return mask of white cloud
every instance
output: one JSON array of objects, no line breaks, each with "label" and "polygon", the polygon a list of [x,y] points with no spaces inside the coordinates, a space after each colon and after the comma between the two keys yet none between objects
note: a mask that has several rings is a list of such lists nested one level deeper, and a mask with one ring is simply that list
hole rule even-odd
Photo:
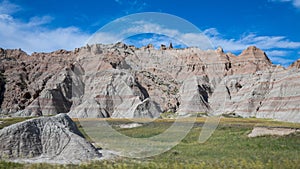
[{"label": "white cloud", "polygon": [[288,39],[287,37],[283,36],[262,36],[255,34],[252,33],[244,35],[237,39],[227,39],[223,37],[222,36],[215,28],[211,28],[209,29],[203,31],[203,32],[212,42],[214,46],[221,46],[226,51],[232,52],[234,53],[238,53],[250,46],[256,46],[261,49],[265,51],[268,56],[273,62],[274,63],[278,63],[284,66],[286,66],[294,61],[290,58],[288,58],[293,52],[291,51],[299,50],[300,48],[300,42],[295,42]]},{"label": "white cloud", "polygon": [[174,29],[164,28],[161,26],[155,23],[151,23],[146,21],[136,21],[138,22],[129,23],[133,25],[127,29],[123,30],[122,34],[138,34],[148,32],[154,33],[171,36],[175,36],[181,33],[178,30]]},{"label": "white cloud", "polygon": [[300,0],[270,0],[273,2],[288,2],[292,3],[293,6],[297,8],[300,8]]},{"label": "white cloud", "polygon": [[[256,46],[261,49],[265,51],[270,58],[274,59],[274,62],[278,61],[278,63],[285,64],[291,61],[290,59],[286,58],[286,61],[283,60],[291,54],[290,51],[293,50],[300,49],[300,42],[291,41],[287,37],[283,36],[263,36],[252,33],[242,35],[242,36],[236,39],[233,38],[229,39],[225,38],[220,34],[216,28],[205,29],[202,33],[198,32],[182,32],[183,30],[177,27],[170,28],[160,24],[147,22],[148,21],[139,20],[129,24],[123,19],[123,20],[118,21],[123,24],[116,23],[108,26],[109,29],[104,30],[95,35],[96,38],[92,38],[89,44],[94,43],[115,43],[123,40],[129,37],[140,34],[147,33],[151,33],[163,35],[177,40],[177,42],[181,42],[184,46],[194,46],[198,47],[202,49],[209,49],[214,48],[217,46],[221,46],[224,50],[229,52],[238,53],[250,46]],[[137,46],[146,45],[150,43],[157,47],[161,44],[167,44],[170,42],[169,39],[163,38],[152,38],[150,39],[140,39],[140,41],[130,41],[130,44],[136,43]]]},{"label": "white cloud", "polygon": [[136,13],[141,11],[147,7],[147,3],[143,1],[139,0],[114,0],[116,3],[125,7],[123,11],[122,12],[126,13],[124,14]]},{"label": "white cloud", "polygon": [[80,47],[84,45],[85,41],[87,40],[89,36],[81,32],[78,28],[74,27],[58,28],[51,30],[40,27],[41,22],[39,21],[36,23],[32,21],[25,23],[14,20],[0,20],[0,39],[2,39],[0,42],[0,46],[4,48],[20,48],[29,53],[34,52],[48,52],[53,51],[59,49],[65,49],[72,50],[76,47]]},{"label": "white cloud", "polygon": [[170,37],[154,34],[152,35],[148,35],[148,37],[145,37],[145,35],[141,35],[138,37],[129,37],[129,38],[124,40],[124,43],[134,45],[137,47],[147,46],[148,44],[152,44],[155,48],[159,49],[162,44],[167,46],[168,47],[171,42],[173,46],[174,47],[178,47],[182,48],[187,47],[181,43],[177,40]]},{"label": "white cloud", "polygon": [[269,51],[265,51],[267,55],[274,56],[274,57],[277,56],[282,56],[280,57],[287,56],[290,52],[289,51],[277,50],[273,50]]},{"label": "white cloud", "polygon": [[9,16],[11,15],[4,14],[0,14],[0,20],[5,21],[9,22],[7,21],[13,21],[13,17]]},{"label": "white cloud", "polygon": [[278,50],[269,50],[271,51],[266,51],[266,53],[269,57],[272,62],[274,63],[278,63],[282,65],[283,66],[288,67],[291,63],[295,61],[295,60],[287,58],[286,56],[287,56],[291,53],[290,51]]},{"label": "white cloud", "polygon": [[271,56],[269,57],[272,62],[274,63],[278,63],[283,66],[286,67],[290,66],[289,65],[295,61],[295,60],[285,58],[281,57],[275,57]]},{"label": "white cloud", "polygon": [[300,8],[300,0],[294,0],[293,3],[294,6],[298,8]]},{"label": "white cloud", "polygon": [[260,36],[252,33],[241,37],[238,39],[227,39],[223,38],[217,30],[213,28],[210,29],[206,30],[205,29],[204,34],[207,35],[212,42],[215,46],[221,46],[226,50],[230,51],[235,52],[243,50],[249,46],[256,46],[264,50],[275,49],[275,48],[286,49],[295,49],[300,48],[300,42],[295,42],[291,41],[284,36]]},{"label": "white cloud", "polygon": [[51,22],[54,18],[50,16],[44,16],[40,17],[36,16],[29,19],[31,20],[28,22],[28,26],[37,26],[46,24]]},{"label": "white cloud", "polygon": [[[114,43],[123,40],[131,36],[143,33],[154,33],[163,35],[175,39],[179,43],[181,43],[187,46],[196,46],[202,49],[208,49],[217,46],[223,47],[225,51],[235,52],[239,52],[250,46],[254,45],[266,51],[269,57],[274,61],[284,64],[292,60],[284,58],[284,57],[289,54],[289,50],[300,50],[300,42],[295,42],[290,40],[284,36],[261,36],[253,33],[247,34],[236,39],[228,39],[223,37],[216,28],[212,28],[204,30],[202,35],[200,32],[183,32],[179,24],[178,27],[166,27],[161,24],[146,21],[140,20],[127,25],[134,25],[129,27],[124,24],[112,27],[109,27],[108,32],[103,31],[99,32],[88,41],[88,43],[105,43],[103,44]],[[70,50],[85,45],[86,41],[91,35],[81,32],[77,27],[68,27],[52,29],[48,29],[44,25],[52,22],[53,18],[50,16],[36,16],[32,18],[27,22],[21,21],[13,17],[12,14],[22,9],[17,5],[13,4],[6,0],[5,0],[0,3],[0,47],[5,48],[21,48],[29,53],[34,52],[48,52],[60,49],[65,49]],[[163,38],[154,38],[150,39],[142,39],[140,43],[145,45],[151,42],[157,47],[161,44],[168,44],[171,39]]]},{"label": "white cloud", "polygon": [[[50,16],[46,16],[38,17],[38,16],[31,18],[28,22],[24,22],[14,18],[14,17],[9,14],[21,9],[16,5],[12,4],[8,1],[4,1],[0,3],[5,5],[0,7],[0,12],[3,12],[0,15],[0,47],[5,48],[20,48],[28,53],[37,52],[50,52],[59,49],[63,49],[72,50],[76,47],[80,47],[84,45],[89,36],[81,31],[75,27],[69,27],[52,29],[48,29],[42,25],[49,23],[54,19]],[[7,9],[3,9],[5,6]]]},{"label": "white cloud", "polygon": [[117,34],[104,32],[96,32],[95,34],[90,37],[87,41],[87,42],[89,45],[96,44],[100,44],[98,43],[105,44],[111,44],[116,43],[122,41],[123,38]]},{"label": "white cloud", "polygon": [[185,46],[193,46],[198,47],[202,49],[212,49],[213,47],[209,39],[203,34],[200,31],[196,32],[180,32],[183,31],[175,28],[171,28],[155,23],[151,23],[146,21],[140,20],[141,21],[130,22],[130,24],[123,24],[127,23],[125,19],[121,19],[108,26],[97,33],[88,41],[89,44],[100,43],[110,44],[111,43],[115,43],[136,35],[150,33],[167,36],[180,42]]},{"label": "white cloud", "polygon": [[220,34],[216,28],[211,28],[204,30],[203,33],[204,34],[207,36],[211,37],[212,36],[219,36]]},{"label": "white cloud", "polygon": [[21,9],[20,6],[17,5],[9,2],[8,0],[2,0],[4,1],[0,2],[0,14],[12,14],[20,10]]}]

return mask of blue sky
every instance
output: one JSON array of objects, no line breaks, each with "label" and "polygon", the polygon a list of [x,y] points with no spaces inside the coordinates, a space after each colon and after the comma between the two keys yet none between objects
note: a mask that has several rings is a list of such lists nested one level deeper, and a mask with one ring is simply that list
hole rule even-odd
[{"label": "blue sky", "polygon": [[250,1],[222,0],[209,0],[205,1],[195,0],[174,1],[164,0],[103,0],[99,1],[85,0],[87,1],[55,0],[0,0],[0,47],[5,48],[20,48],[29,53],[36,51],[39,52],[47,52],[63,48],[70,50],[85,45],[89,37],[104,25],[116,19],[130,14],[142,12],[160,12],[172,14],[187,20],[202,30],[205,35],[209,37],[214,46],[222,46],[226,52],[239,53],[248,46],[255,45],[264,50],[274,63],[286,66],[295,60],[300,59],[300,0],[254,0]]}]

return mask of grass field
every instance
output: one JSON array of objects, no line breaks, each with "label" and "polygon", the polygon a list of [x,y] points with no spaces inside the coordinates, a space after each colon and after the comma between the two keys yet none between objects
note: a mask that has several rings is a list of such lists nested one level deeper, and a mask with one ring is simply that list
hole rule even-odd
[{"label": "grass field", "polygon": [[1,123],[0,121],[0,129],[5,128],[3,127],[8,126],[16,123],[21,122],[28,119],[33,118],[31,117],[20,117],[16,118],[4,118],[2,119],[0,118]]},{"label": "grass field", "polygon": [[[213,134],[208,141],[202,144],[197,142],[202,126],[206,118],[197,118],[193,128],[181,142],[170,150],[159,155],[141,159],[119,158],[112,160],[100,161],[77,165],[61,165],[39,164],[20,164],[5,162],[0,162],[0,169],[3,168],[47,168],[51,169],[58,168],[84,168],[88,169],[93,168],[213,168],[259,168],[263,169],[268,168],[277,168],[300,169],[300,133],[297,133],[282,137],[276,136],[266,136],[254,138],[248,138],[247,134],[251,131],[254,126],[279,127],[294,128],[300,128],[300,124],[280,122],[264,119],[260,119],[222,118],[217,130]],[[172,125],[173,120],[157,120],[141,127],[129,129],[123,129],[118,127],[120,124],[129,123],[131,120],[124,120],[108,119],[107,121],[117,130],[127,136],[138,138],[144,138],[156,135],[164,131]],[[84,132],[78,120],[74,119],[80,130]],[[94,119],[94,121],[103,122],[103,119]],[[105,138],[108,139],[115,139],[113,138]]]}]

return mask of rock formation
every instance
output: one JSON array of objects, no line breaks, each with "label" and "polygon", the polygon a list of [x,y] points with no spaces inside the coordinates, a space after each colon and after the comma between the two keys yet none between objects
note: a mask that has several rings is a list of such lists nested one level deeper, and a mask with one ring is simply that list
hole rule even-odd
[{"label": "rock formation", "polygon": [[61,113],[69,113],[70,116],[82,118],[87,117],[96,117],[135,118],[143,117],[156,118],[163,112],[175,112],[182,114],[205,112],[209,114],[229,114],[235,116],[269,118],[288,121],[299,122],[300,118],[298,101],[300,97],[300,89],[299,80],[300,72],[297,63],[286,69],[282,67],[273,65],[265,53],[261,50],[253,46],[246,49],[238,56],[224,52],[222,48],[214,50],[201,50],[197,48],[174,49],[164,47],[162,51],[154,49],[152,45],[140,48],[119,43],[110,45],[90,45],[70,51],[61,50],[50,53],[35,53],[30,56],[20,50],[0,50],[1,63],[0,100],[2,114],[23,116],[50,115]]},{"label": "rock formation", "polygon": [[252,131],[248,135],[248,137],[252,138],[252,137],[269,136],[284,136],[292,134],[300,131],[300,130],[288,128],[276,128],[260,127],[254,127]]},{"label": "rock formation", "polygon": [[75,124],[65,113],[51,117],[43,117],[29,120],[6,127],[0,130],[0,159],[5,159],[31,162],[70,163],[79,163],[81,162],[100,158],[101,154],[95,148],[82,137]]},{"label": "rock formation", "polygon": [[299,69],[300,67],[300,59],[296,61],[290,65],[290,68],[294,68]]},{"label": "rock formation", "polygon": [[[23,110],[28,107],[28,105],[34,102],[33,104],[40,104],[36,101],[38,97],[44,94],[47,94],[47,90],[53,89],[49,85],[55,85],[51,81],[54,77],[59,75],[63,69],[68,69],[70,56],[72,52],[62,50],[50,53],[33,53],[32,56],[29,56],[24,52],[19,49],[17,50],[6,50],[0,49],[0,66],[1,78],[0,79],[2,84],[0,97],[1,111],[2,114],[12,114],[20,110]],[[36,112],[35,116],[36,115],[42,115],[41,112]],[[49,97],[51,97],[51,91],[48,92]],[[48,86],[52,89],[47,89],[47,86]],[[67,111],[63,111],[66,113]]]}]

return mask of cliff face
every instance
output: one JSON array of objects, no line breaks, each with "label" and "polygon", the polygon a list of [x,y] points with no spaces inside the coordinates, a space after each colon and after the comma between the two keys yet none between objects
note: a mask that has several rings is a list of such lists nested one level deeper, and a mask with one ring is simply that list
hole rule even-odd
[{"label": "cliff face", "polygon": [[238,56],[224,53],[222,49],[203,51],[197,48],[177,49],[165,49],[156,50],[149,46],[138,49],[121,43],[111,45],[97,45],[87,46],[70,51],[61,50],[51,53],[35,53],[30,56],[19,50],[0,50],[1,62],[1,95],[0,99],[2,114],[9,114],[25,116],[67,113],[74,117],[113,117],[118,118],[157,117],[163,112],[175,112],[182,114],[205,112],[213,114],[227,114],[246,117],[263,117],[296,122],[300,122],[300,106],[297,102],[300,97],[299,70],[296,65],[287,69],[278,66],[274,66],[263,51],[255,47],[249,47]]},{"label": "cliff face", "polygon": [[65,69],[67,69],[70,62],[71,56],[70,58],[71,53],[63,50],[50,53],[33,53],[32,56],[29,56],[24,52],[20,50],[6,50],[0,49],[0,70],[2,77],[1,81],[3,84],[1,90],[2,95],[0,101],[1,106],[2,114],[11,114],[24,109],[31,103],[37,99],[42,95],[42,92],[46,92],[46,88],[50,85],[54,85],[53,82],[54,78]]}]

